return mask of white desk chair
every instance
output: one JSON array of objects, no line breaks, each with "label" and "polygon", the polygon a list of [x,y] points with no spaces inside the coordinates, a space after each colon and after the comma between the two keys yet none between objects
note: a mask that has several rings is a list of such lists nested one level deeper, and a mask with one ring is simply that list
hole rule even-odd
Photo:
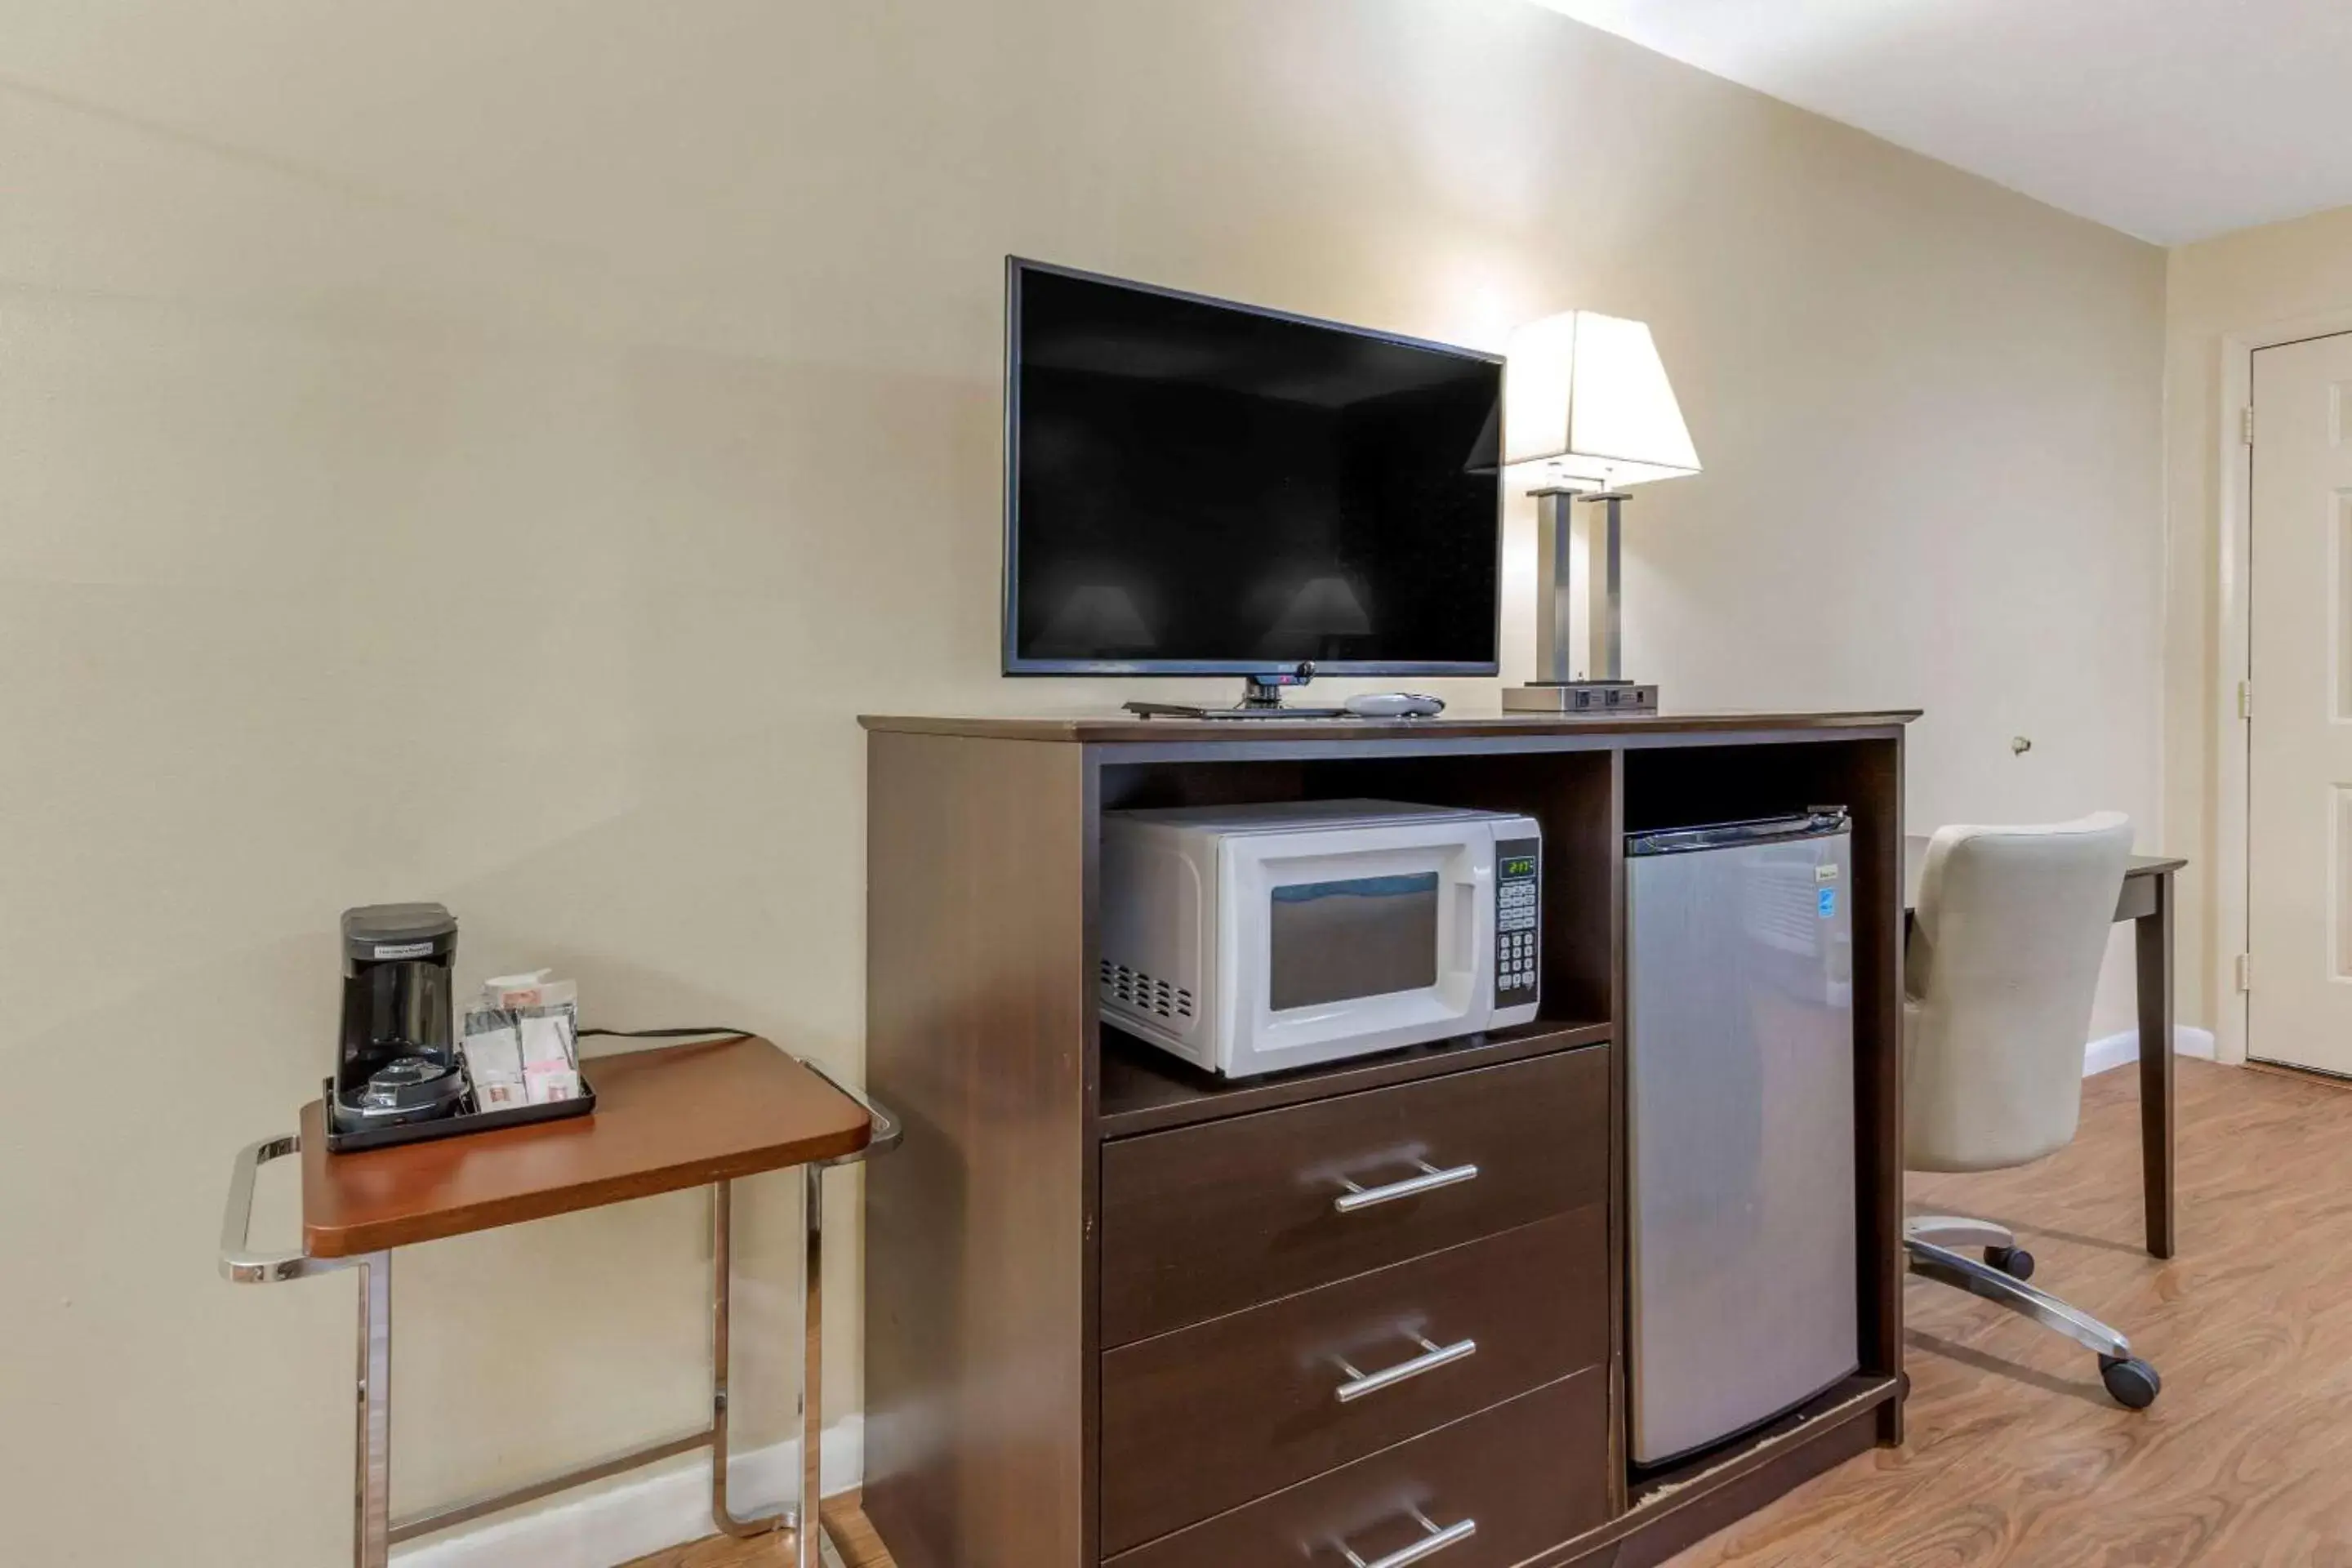
[{"label": "white desk chair", "polygon": [[[2097,977],[2131,845],[2129,820],[2106,812],[2070,824],[2024,827],[1946,826],[1936,834],[1928,850],[1906,955],[1905,1152],[1906,1168],[1935,1173],[2013,1168],[2043,1158],[2073,1141],[2079,1118],[2084,1047]],[[2135,1410],[2150,1405],[2161,1387],[2158,1374],[2115,1330],[2027,1283],[2034,1262],[2007,1228],[1985,1220],[1923,1215],[1906,1221],[1906,1245],[1912,1272],[1990,1300],[2068,1336],[2098,1353],[2104,1384],[2117,1402]],[[1953,1248],[1982,1247],[1983,1263]]]}]

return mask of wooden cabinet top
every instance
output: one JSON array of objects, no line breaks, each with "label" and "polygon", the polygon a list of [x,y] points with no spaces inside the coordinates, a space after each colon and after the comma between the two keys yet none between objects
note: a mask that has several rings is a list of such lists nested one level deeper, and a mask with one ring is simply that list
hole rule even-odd
[{"label": "wooden cabinet top", "polygon": [[1452,712],[1436,718],[1404,720],[1323,719],[1206,720],[1111,714],[1044,717],[860,715],[859,722],[867,731],[1063,742],[1198,742],[1207,741],[1341,741],[1419,736],[1450,740],[1703,734],[1733,731],[1883,729],[1906,724],[1921,716],[1919,709],[1807,712],[1769,710],[1573,716],[1494,712]]}]

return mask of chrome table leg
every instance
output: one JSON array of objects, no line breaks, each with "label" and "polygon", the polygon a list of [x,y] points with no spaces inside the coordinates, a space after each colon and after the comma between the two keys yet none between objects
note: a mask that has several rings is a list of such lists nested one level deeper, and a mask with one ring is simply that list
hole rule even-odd
[{"label": "chrome table leg", "polygon": [[391,1253],[383,1250],[360,1261],[354,1552],[355,1568],[387,1568],[390,1542],[390,1315]]},{"label": "chrome table leg", "polygon": [[711,1516],[715,1529],[731,1537],[743,1540],[757,1537],[793,1524],[793,1510],[784,1508],[739,1519],[730,1510],[728,1499],[730,1459],[730,1383],[732,1257],[731,1181],[714,1184],[713,1334],[711,1416]]},{"label": "chrome table leg", "polygon": [[798,1474],[792,1505],[741,1519],[730,1512],[727,1496],[729,1456],[729,1367],[731,1325],[731,1184],[714,1186],[713,1385],[711,1436],[712,1460],[711,1497],[713,1526],[731,1538],[751,1539],[785,1529],[794,1531],[793,1568],[840,1568],[841,1561],[821,1521],[822,1392],[822,1169],[812,1165],[802,1169],[805,1247],[802,1289],[803,1373]]},{"label": "chrome table leg", "polygon": [[821,1467],[823,1426],[822,1375],[823,1291],[823,1166],[808,1165],[801,1170],[804,1214],[804,1257],[801,1293],[803,1364],[801,1401],[800,1476],[797,1499],[799,1520],[794,1568],[840,1568],[840,1561],[822,1518]]}]

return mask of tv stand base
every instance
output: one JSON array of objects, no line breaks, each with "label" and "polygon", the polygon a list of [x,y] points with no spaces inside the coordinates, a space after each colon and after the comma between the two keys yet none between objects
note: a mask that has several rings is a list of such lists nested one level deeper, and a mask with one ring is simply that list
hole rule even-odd
[{"label": "tv stand base", "polygon": [[1310,683],[1316,672],[1314,664],[1305,661],[1292,670],[1244,676],[1244,690],[1239,704],[1229,708],[1129,700],[1123,709],[1146,719],[1157,716],[1205,720],[1305,720],[1349,718],[1345,708],[1287,707],[1281,701],[1284,689]]},{"label": "tv stand base", "polygon": [[1221,721],[1342,719],[1351,717],[1345,709],[1293,707],[1276,703],[1222,708],[1144,701],[1128,701],[1122,708],[1142,718],[1163,717]]}]

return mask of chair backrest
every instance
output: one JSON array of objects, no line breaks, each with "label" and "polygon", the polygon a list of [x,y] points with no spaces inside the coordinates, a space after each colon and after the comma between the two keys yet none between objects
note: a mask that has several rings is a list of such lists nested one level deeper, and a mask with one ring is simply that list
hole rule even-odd
[{"label": "chair backrest", "polygon": [[2020,827],[1947,826],[1937,833],[1928,851],[1906,958],[1906,1164],[1912,1169],[1947,1171],[2005,1168],[2041,1158],[2071,1142],[2078,1122],[2085,1044],[2096,984],[2131,847],[2131,824],[2122,814],[2104,813],[2068,824]]}]

